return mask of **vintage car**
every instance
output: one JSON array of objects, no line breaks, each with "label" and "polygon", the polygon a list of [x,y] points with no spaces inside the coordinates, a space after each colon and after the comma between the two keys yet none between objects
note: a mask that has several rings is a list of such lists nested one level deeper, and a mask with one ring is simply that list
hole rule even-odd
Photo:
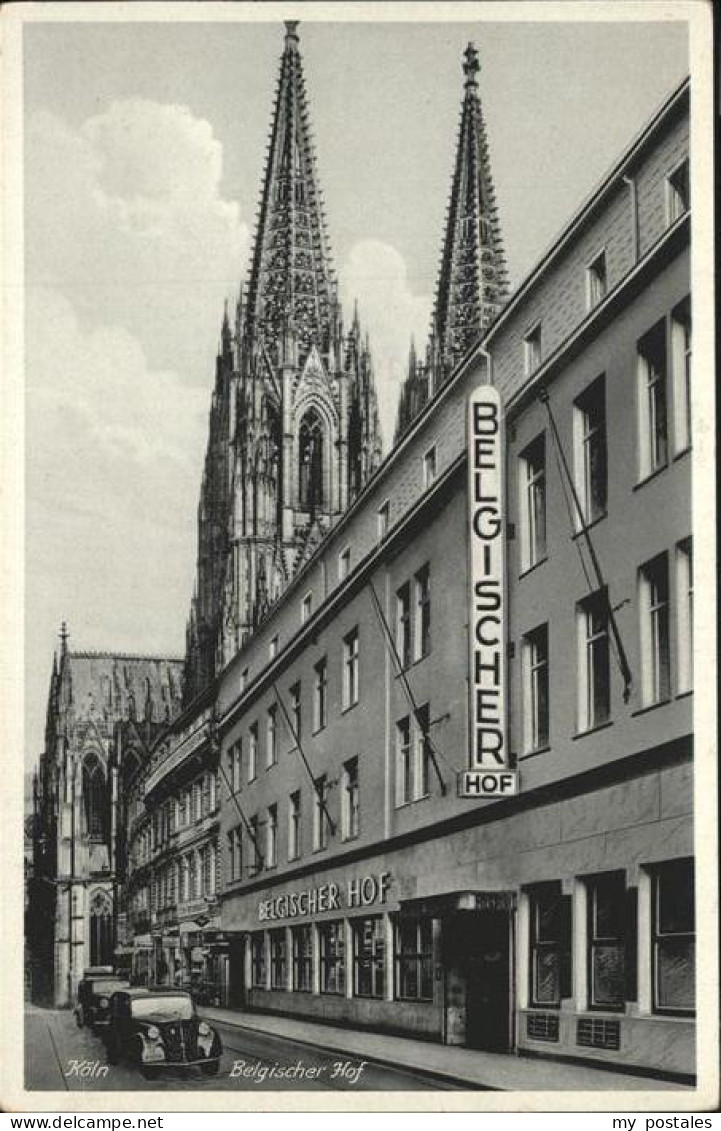
[{"label": "vintage car", "polygon": [[74,1015],[78,1027],[89,1026],[94,1032],[107,1025],[110,999],[113,992],[128,986],[128,980],[115,972],[111,966],[87,967],[78,986]]},{"label": "vintage car", "polygon": [[205,1075],[213,1076],[218,1073],[222,1047],[220,1037],[214,1028],[198,1016],[191,995],[185,991],[171,988],[152,989],[138,987],[121,990],[111,996],[109,1024],[103,1034],[109,1063],[115,1064],[124,1059],[136,1064],[147,1078],[154,1078],[164,1066],[172,1068],[198,1066]]}]

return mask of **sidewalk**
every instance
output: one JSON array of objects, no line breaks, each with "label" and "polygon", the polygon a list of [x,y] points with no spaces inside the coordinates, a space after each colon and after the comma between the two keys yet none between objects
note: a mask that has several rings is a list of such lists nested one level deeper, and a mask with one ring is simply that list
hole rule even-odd
[{"label": "sidewalk", "polygon": [[491,1053],[407,1038],[345,1028],[287,1017],[203,1006],[198,1011],[209,1020],[225,1025],[257,1031],[307,1045],[392,1066],[407,1068],[438,1076],[464,1087],[511,1091],[599,1090],[604,1091],[693,1090],[686,1085],[625,1073],[528,1057]]}]

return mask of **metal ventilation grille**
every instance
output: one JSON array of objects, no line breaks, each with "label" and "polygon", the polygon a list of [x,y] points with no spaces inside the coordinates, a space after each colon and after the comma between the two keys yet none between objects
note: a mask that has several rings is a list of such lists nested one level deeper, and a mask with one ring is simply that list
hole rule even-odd
[{"label": "metal ventilation grille", "polygon": [[579,1020],[577,1026],[577,1045],[582,1046],[614,1050],[620,1050],[620,1022],[616,1020],[611,1020],[599,1018],[585,1018]]},{"label": "metal ventilation grille", "polygon": [[527,1036],[532,1039],[553,1042],[559,1042],[559,1019],[557,1014],[551,1013],[528,1013],[526,1019],[526,1026]]}]

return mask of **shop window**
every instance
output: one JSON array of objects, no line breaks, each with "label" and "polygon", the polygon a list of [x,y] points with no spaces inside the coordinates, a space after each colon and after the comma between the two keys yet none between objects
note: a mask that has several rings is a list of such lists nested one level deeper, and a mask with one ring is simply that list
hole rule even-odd
[{"label": "shop window", "polygon": [[524,751],[528,753],[546,748],[549,741],[549,667],[548,644],[548,625],[544,624],[523,636],[522,641],[523,717],[523,737]]},{"label": "shop window", "polygon": [[277,803],[268,807],[268,813],[266,831],[266,866],[269,868],[275,867],[277,863],[278,820]]},{"label": "shop window", "polygon": [[577,604],[576,610],[578,638],[578,721],[579,733],[607,723],[610,715],[610,668],[608,602],[607,594],[605,589],[592,594]]},{"label": "shop window", "polygon": [[380,542],[387,536],[389,528],[390,510],[390,501],[386,500],[378,509],[377,514],[377,534]]},{"label": "shop window", "polygon": [[396,971],[395,995],[398,1000],[431,1001],[433,997],[432,956],[432,919],[399,918],[396,922],[395,931]]},{"label": "shop window", "polygon": [[693,861],[680,859],[658,867],[653,874],[653,1008],[657,1013],[688,1015],[695,1011],[695,934]]},{"label": "shop window", "polygon": [[567,921],[570,899],[562,896],[560,882],[540,885],[529,893],[530,903],[530,997],[532,1006],[549,1007],[559,1007],[562,996],[568,996],[569,985],[570,956],[568,950],[570,939],[569,925]]},{"label": "shop window", "polygon": [[269,932],[270,946],[270,963],[271,989],[283,990],[286,988],[286,970],[287,966],[286,943],[286,935],[285,928]]},{"label": "shop window", "polygon": [[269,707],[267,712],[266,733],[266,765],[268,769],[277,763],[278,758],[277,745],[277,706],[274,704]]},{"label": "shop window", "polygon": [[300,858],[302,845],[301,836],[301,820],[302,816],[301,805],[301,792],[298,790],[290,794],[289,803],[288,853],[288,860],[294,860]]},{"label": "shop window", "polygon": [[343,580],[348,576],[350,571],[351,555],[350,547],[346,547],[339,553],[338,562],[338,572],[339,580]]},{"label": "shop window", "polygon": [[359,640],[358,629],[356,628],[346,635],[343,641],[343,709],[347,709],[358,703],[359,695]]},{"label": "shop window", "polygon": [[691,365],[692,349],[690,300],[686,299],[673,310],[671,324],[671,346],[674,425],[674,450],[677,455],[688,449],[691,443]]},{"label": "shop window", "polygon": [[256,932],[251,935],[251,951],[252,983],[255,988],[265,988],[266,980],[265,932]]},{"label": "shop window", "polygon": [[666,323],[662,320],[638,342],[638,425],[639,479],[643,480],[665,466],[667,461]]},{"label": "shop window", "polygon": [[626,890],[624,873],[618,872],[591,877],[587,883],[589,970],[589,1003],[591,1008],[606,1009],[621,1009],[625,1006],[626,991]]},{"label": "shop window", "polygon": [[313,949],[312,938],[312,928],[310,923],[292,928],[293,985],[293,991],[312,992],[312,981]]},{"label": "shop window", "polygon": [[279,637],[276,635],[271,638],[269,645],[269,660],[272,660],[276,657],[278,650]]},{"label": "shop window", "polygon": [[315,851],[326,849],[328,842],[328,818],[326,810],[328,791],[328,784],[327,775],[323,774],[314,780],[313,845]]},{"label": "shop window", "polygon": [[345,964],[344,923],[340,920],[320,923],[318,929],[320,948],[320,987],[321,993],[332,994],[343,994],[345,990]]},{"label": "shop window", "polygon": [[546,557],[546,470],[545,437],[543,433],[525,448],[520,457],[520,499],[521,569],[526,570],[537,564]]},{"label": "shop window", "polygon": [[383,920],[380,916],[352,920],[353,948],[353,967],[354,971],[353,982],[355,996],[362,997],[383,998],[385,985],[385,941]]},{"label": "shop window", "polygon": [[591,310],[601,302],[606,295],[608,287],[606,254],[604,250],[599,253],[589,265],[586,270],[587,310]]},{"label": "shop window", "polygon": [[430,567],[426,563],[414,576],[415,609],[414,626],[414,659],[417,661],[422,659],[430,653],[431,613],[430,576]]},{"label": "shop window", "polygon": [[344,763],[342,785],[342,831],[343,839],[348,840],[358,838],[360,831],[359,763],[359,758],[355,757]]},{"label": "shop window", "polygon": [[670,692],[669,597],[668,560],[667,554],[663,553],[639,569],[639,589],[642,686],[643,702],[645,706],[662,702],[668,699]]},{"label": "shop window", "polygon": [[434,444],[423,456],[423,485],[424,489],[428,489],[432,485],[436,478],[437,472],[437,463],[436,448]]},{"label": "shop window", "polygon": [[314,684],[313,717],[314,732],[322,730],[327,724],[327,659],[324,657],[314,665],[315,680]]},{"label": "shop window", "polygon": [[581,511],[581,515],[576,515],[576,525],[580,527],[594,522],[606,514],[607,500],[607,446],[605,396],[605,378],[602,374],[574,401],[574,474],[576,494]]},{"label": "shop window", "polygon": [[693,556],[692,539],[688,538],[677,544],[676,551],[676,590],[677,612],[677,690],[679,694],[690,691],[693,686]]},{"label": "shop window", "polygon": [[310,590],[303,598],[301,604],[301,623],[304,624],[308,622],[312,614],[313,596]]},{"label": "shop window", "polygon": [[248,783],[254,781],[257,776],[258,750],[259,730],[257,722],[253,722],[249,730],[248,755]]},{"label": "shop window", "polygon": [[411,737],[410,716],[405,716],[396,723],[396,806],[399,807],[408,803],[411,799]]},{"label": "shop window", "polygon": [[666,180],[666,197],[668,224],[672,224],[690,209],[690,186],[688,157],[673,170]]},{"label": "shop window", "polygon": [[399,661],[403,670],[411,664],[411,606],[410,583],[406,582],[396,591],[396,649]]},{"label": "shop window", "polygon": [[524,368],[526,376],[530,376],[537,370],[541,363],[542,359],[542,333],[541,324],[539,323],[524,336]]},{"label": "shop window", "polygon": [[249,673],[249,669],[247,667],[242,670],[240,674],[239,685],[239,690],[242,694],[246,689],[248,682]]}]

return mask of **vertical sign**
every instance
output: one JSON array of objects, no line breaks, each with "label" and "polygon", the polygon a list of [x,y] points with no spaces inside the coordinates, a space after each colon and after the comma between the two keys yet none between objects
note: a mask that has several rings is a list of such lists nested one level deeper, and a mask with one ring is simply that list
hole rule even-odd
[{"label": "vertical sign", "polygon": [[493,386],[483,385],[474,390],[469,399],[468,413],[469,583],[469,687],[470,736],[469,769],[459,774],[458,787],[460,796],[470,798],[510,795],[518,792],[518,775],[509,768],[506,714],[507,649],[505,623],[505,531],[503,501],[503,427],[500,395]]}]

